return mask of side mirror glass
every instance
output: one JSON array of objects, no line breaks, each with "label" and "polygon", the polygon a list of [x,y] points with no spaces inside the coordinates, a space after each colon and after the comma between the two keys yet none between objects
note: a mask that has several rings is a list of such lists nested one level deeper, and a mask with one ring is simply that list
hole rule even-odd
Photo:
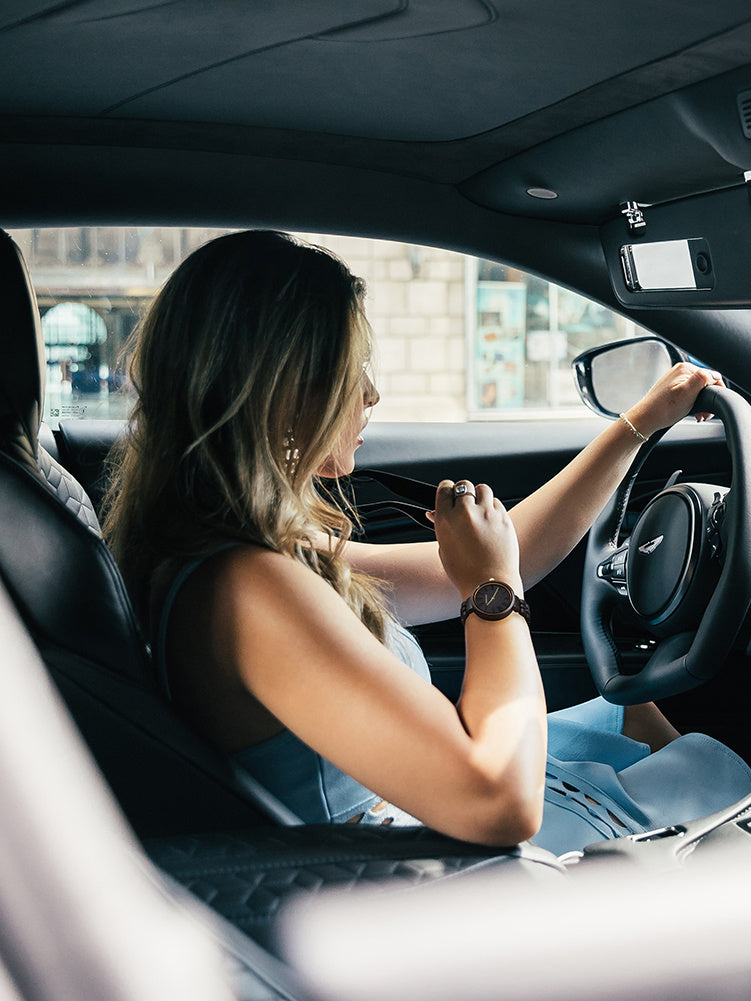
[{"label": "side mirror glass", "polygon": [[674,346],[657,337],[645,336],[611,343],[590,349],[577,356],[572,363],[577,388],[584,403],[597,414],[613,419],[626,410],[643,397],[655,382],[676,363],[688,358]]}]

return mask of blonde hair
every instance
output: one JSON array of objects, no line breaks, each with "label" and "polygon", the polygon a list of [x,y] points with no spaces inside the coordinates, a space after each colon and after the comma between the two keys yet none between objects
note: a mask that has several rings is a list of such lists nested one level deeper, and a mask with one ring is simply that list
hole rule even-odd
[{"label": "blonde hair", "polygon": [[[128,371],[137,395],[125,439],[115,458],[103,530],[140,607],[154,572],[165,560],[203,555],[230,541],[255,543],[299,560],[328,581],[374,634],[382,640],[387,616],[379,583],[352,571],[340,555],[356,517],[336,485],[337,504],[316,475],[344,431],[363,384],[363,370],[371,354],[370,332],[362,310],[363,286],[334,255],[277,232],[251,231],[220,237],[191,254],[166,282],[137,333]],[[309,543],[312,532],[324,531],[333,544],[319,551]]]}]

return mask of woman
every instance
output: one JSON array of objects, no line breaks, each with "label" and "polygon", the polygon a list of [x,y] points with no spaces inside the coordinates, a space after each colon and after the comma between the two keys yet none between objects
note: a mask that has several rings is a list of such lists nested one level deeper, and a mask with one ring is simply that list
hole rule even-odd
[{"label": "woman", "polygon": [[[559,852],[608,837],[710,812],[751,791],[749,768],[731,752],[708,738],[680,737],[653,705],[621,710],[599,700],[548,718],[523,602],[524,589],[539,580],[574,547],[625,473],[643,436],[686,416],[699,390],[718,376],[680,364],[547,484],[508,513],[486,485],[443,480],[432,513],[437,542],[379,546],[354,542],[336,480],[349,473],[377,392],[365,372],[371,350],[361,285],[334,256],[271,231],[229,235],[202,247],[181,265],[158,296],[140,332],[130,371],[138,393],[105,530],[149,627],[164,687],[193,725],[255,775],[306,821],[419,822],[461,838],[500,846],[536,836],[540,844]],[[454,616],[481,583],[494,581],[484,591],[484,601],[519,599],[506,617],[488,619],[480,595],[464,617],[467,671],[456,707],[428,683],[427,665],[404,626]]]}]

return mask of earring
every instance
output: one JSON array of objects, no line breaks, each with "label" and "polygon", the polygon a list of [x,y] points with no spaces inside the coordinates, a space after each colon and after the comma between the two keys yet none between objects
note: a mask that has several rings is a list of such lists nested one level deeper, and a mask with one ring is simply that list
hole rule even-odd
[{"label": "earring", "polygon": [[289,474],[293,476],[300,458],[300,452],[295,443],[294,432],[290,427],[285,434],[283,440],[283,446],[285,450],[284,455],[284,460]]}]

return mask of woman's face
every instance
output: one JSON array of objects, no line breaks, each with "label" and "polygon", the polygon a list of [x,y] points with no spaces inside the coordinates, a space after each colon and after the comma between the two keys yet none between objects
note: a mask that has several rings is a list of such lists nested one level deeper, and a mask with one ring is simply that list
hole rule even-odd
[{"label": "woman's face", "polygon": [[352,408],[350,419],[334,449],[318,469],[318,475],[328,478],[334,478],[347,475],[353,471],[355,463],[355,450],[364,443],[362,435],[370,416],[369,411],[380,399],[378,392],[368,375],[364,371],[362,379],[362,390]]}]

